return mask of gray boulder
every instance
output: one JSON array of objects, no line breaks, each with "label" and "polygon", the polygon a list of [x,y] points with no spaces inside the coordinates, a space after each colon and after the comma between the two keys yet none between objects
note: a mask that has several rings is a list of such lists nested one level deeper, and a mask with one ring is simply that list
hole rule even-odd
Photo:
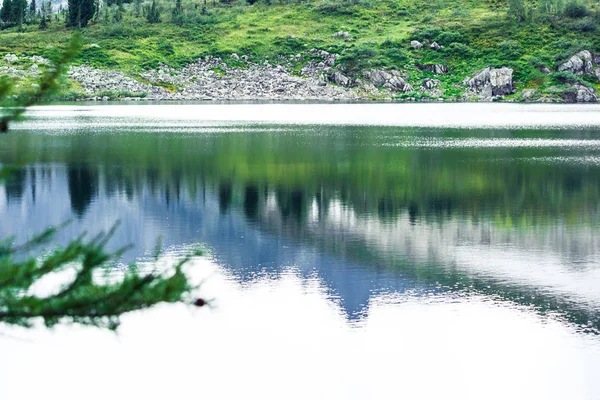
[{"label": "gray boulder", "polygon": [[46,58],[35,55],[30,57],[29,57],[31,61],[37,64],[48,65],[52,64],[51,63],[50,60],[46,59]]},{"label": "gray boulder", "polygon": [[363,71],[363,75],[366,80],[371,82],[374,86],[381,87],[389,80],[393,77],[390,73],[382,70],[373,70],[369,71]]},{"label": "gray boulder", "polygon": [[536,92],[536,89],[525,89],[521,92],[521,96],[524,101],[528,101],[531,100]]},{"label": "gray boulder", "polygon": [[340,72],[338,71],[334,71],[329,77],[329,81],[333,83],[338,84],[342,86],[349,86],[351,82],[351,80]]},{"label": "gray boulder", "polygon": [[498,68],[490,68],[488,67],[478,72],[471,78],[467,78],[462,82],[468,87],[467,97],[476,96],[485,101],[491,101],[495,97],[507,95],[514,92],[512,79],[513,75],[513,70],[506,67]]},{"label": "gray boulder", "polygon": [[432,90],[436,88],[439,85],[440,81],[435,79],[431,79],[427,78],[426,80],[425,78],[421,86],[427,90]]},{"label": "gray boulder", "polygon": [[[598,101],[598,96],[593,88],[588,87],[578,83],[571,86],[568,86],[566,90],[556,90],[557,93],[564,102],[571,103],[594,103]],[[548,91],[552,91],[553,88],[548,88]]]},{"label": "gray boulder", "polygon": [[409,84],[403,79],[399,77],[392,77],[392,79],[391,79],[382,86],[385,88],[393,91],[404,92],[408,92],[413,91],[413,87]]},{"label": "gray boulder", "polygon": [[412,40],[410,43],[412,48],[416,50],[418,50],[422,48],[423,46],[424,45],[420,42],[416,40]]},{"label": "gray boulder", "polygon": [[592,73],[593,65],[593,58],[591,53],[587,50],[584,50],[577,53],[570,58],[564,63],[559,66],[558,70],[562,72],[569,72],[578,75],[588,74]]},{"label": "gray boulder", "polygon": [[14,54],[9,53],[4,56],[4,61],[11,64],[19,60],[18,56],[17,56]]},{"label": "gray boulder", "polygon": [[594,89],[576,83],[573,87],[576,91],[576,96],[575,100],[579,103],[594,103],[598,101],[598,97]]},{"label": "gray boulder", "polygon": [[428,71],[432,72],[436,74],[444,74],[448,72],[449,71],[448,67],[442,64],[426,64],[422,65],[417,65],[418,68],[424,71]]},{"label": "gray boulder", "polygon": [[363,71],[363,75],[364,79],[377,87],[382,87],[391,91],[398,92],[409,92],[414,90],[412,86],[405,81],[401,76],[399,72],[395,70],[388,71],[378,70],[371,70],[369,71]]},{"label": "gray boulder", "polygon": [[548,67],[544,66],[541,66],[537,69],[539,69],[539,71],[545,74],[550,74],[551,72],[551,71]]},{"label": "gray boulder", "polygon": [[349,38],[350,36],[349,32],[341,31],[334,33],[332,36],[336,38]]},{"label": "gray boulder", "polygon": [[323,61],[322,61],[325,66],[329,66],[330,67],[334,66],[334,65],[336,61],[339,56],[338,54],[330,53],[324,50],[314,49],[313,49],[309,52],[316,55],[321,57]]},{"label": "gray boulder", "polygon": [[436,50],[436,51],[441,49],[443,47],[438,44],[438,43],[434,41],[429,47],[434,50]]}]

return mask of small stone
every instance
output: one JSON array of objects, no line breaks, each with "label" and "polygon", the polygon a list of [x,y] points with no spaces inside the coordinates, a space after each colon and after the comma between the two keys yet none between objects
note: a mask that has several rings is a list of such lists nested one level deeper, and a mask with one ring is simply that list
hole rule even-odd
[{"label": "small stone", "polygon": [[349,32],[341,31],[334,33],[332,36],[336,38],[346,38],[350,37],[350,36]]},{"label": "small stone", "polygon": [[416,40],[412,40],[410,43],[411,47],[416,50],[418,50],[422,48],[423,46],[424,45],[420,42]]}]

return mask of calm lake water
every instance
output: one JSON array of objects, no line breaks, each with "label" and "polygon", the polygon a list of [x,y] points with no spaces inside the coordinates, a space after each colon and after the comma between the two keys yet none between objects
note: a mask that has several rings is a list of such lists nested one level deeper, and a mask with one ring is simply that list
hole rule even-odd
[{"label": "calm lake water", "polygon": [[73,220],[57,237],[63,243],[85,230],[92,234],[122,221],[111,246],[134,245],[122,261],[145,262],[162,236],[168,262],[202,243],[211,255],[188,266],[191,276],[204,282],[200,294],[215,301],[212,309],[166,306],[125,317],[119,335],[78,327],[25,331],[0,327],[0,399],[97,399],[118,398],[163,399],[195,398],[328,399],[600,399],[600,106],[439,104],[290,104],[212,105],[90,105],[38,107],[7,136],[0,137],[0,163],[18,166],[10,181],[0,186],[0,237],[15,235],[20,242],[51,225]]}]

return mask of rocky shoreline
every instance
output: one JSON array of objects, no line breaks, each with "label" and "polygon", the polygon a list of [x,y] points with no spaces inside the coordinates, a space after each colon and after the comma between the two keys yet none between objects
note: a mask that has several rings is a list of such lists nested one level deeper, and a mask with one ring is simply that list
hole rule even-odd
[{"label": "rocky shoreline", "polygon": [[[337,101],[383,99],[401,99],[409,101],[501,101],[591,103],[598,102],[598,96],[594,88],[579,81],[566,82],[560,87],[552,87],[542,91],[532,88],[523,89],[520,93],[516,93],[513,78],[514,71],[508,67],[494,68],[485,68],[464,79],[459,87],[462,92],[462,96],[446,97],[439,76],[449,73],[450,68],[442,64],[419,65],[414,66],[434,77],[415,81],[405,72],[393,69],[372,69],[353,74],[345,73],[343,65],[337,65],[340,55],[317,49],[313,49],[304,54],[277,57],[260,64],[253,63],[244,55],[231,54],[229,60],[208,56],[177,70],[163,64],[157,69],[143,72],[136,76],[129,76],[122,72],[96,69],[86,64],[69,68],[68,78],[81,90],[78,99],[92,101],[122,100],[175,101],[220,100],[249,100],[300,101],[304,100]],[[19,79],[37,77],[50,62],[39,56],[19,57],[14,54],[5,54],[2,59],[6,65],[0,67],[0,74]],[[600,57],[594,57],[590,51],[584,50],[572,55],[567,61],[558,66],[557,72],[574,77],[588,75],[600,78]],[[414,41],[410,43],[417,52],[424,44]],[[431,49],[441,48],[435,43],[428,45]],[[546,73],[552,73],[548,68],[544,67]]]}]

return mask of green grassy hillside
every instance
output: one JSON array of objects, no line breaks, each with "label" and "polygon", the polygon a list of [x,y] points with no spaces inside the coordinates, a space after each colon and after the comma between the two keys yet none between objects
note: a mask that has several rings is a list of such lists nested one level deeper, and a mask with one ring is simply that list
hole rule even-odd
[{"label": "green grassy hillside", "polygon": [[[600,20],[600,7],[595,3],[564,4],[548,0],[531,1],[509,0],[508,4],[499,1],[441,0],[358,0],[354,2],[332,1],[318,1],[307,3],[258,2],[251,5],[244,2],[223,3],[183,2],[184,16],[177,24],[172,19],[173,2],[161,3],[161,23],[150,24],[143,13],[148,4],[123,4],[103,8],[83,32],[85,47],[77,62],[104,69],[118,69],[133,75],[147,69],[155,68],[162,62],[175,68],[204,55],[219,55],[232,64],[238,62],[227,56],[233,53],[248,55],[252,61],[261,62],[279,55],[291,55],[317,48],[341,54],[339,62],[348,74],[372,67],[396,68],[407,73],[410,81],[418,81],[433,74],[416,69],[417,64],[443,63],[451,68],[449,73],[438,77],[447,97],[458,95],[460,82],[475,71],[488,66],[507,66],[514,69],[517,93],[526,88],[550,90],[568,80],[577,80],[588,86],[599,87],[596,76],[581,77],[567,76],[563,73],[546,74],[540,71],[544,65],[555,72],[557,65],[578,50],[587,49],[593,52],[600,50],[600,37],[597,32],[597,25]],[[0,53],[12,52],[18,54],[50,56],[69,39],[69,30],[64,28],[64,16],[54,17],[46,30],[39,30],[37,23],[0,30]],[[415,50],[410,47],[410,40],[435,41],[445,47],[438,51],[427,48]],[[333,37],[337,31],[349,32],[349,38]],[[298,71],[309,58],[305,57],[297,65]]]}]

